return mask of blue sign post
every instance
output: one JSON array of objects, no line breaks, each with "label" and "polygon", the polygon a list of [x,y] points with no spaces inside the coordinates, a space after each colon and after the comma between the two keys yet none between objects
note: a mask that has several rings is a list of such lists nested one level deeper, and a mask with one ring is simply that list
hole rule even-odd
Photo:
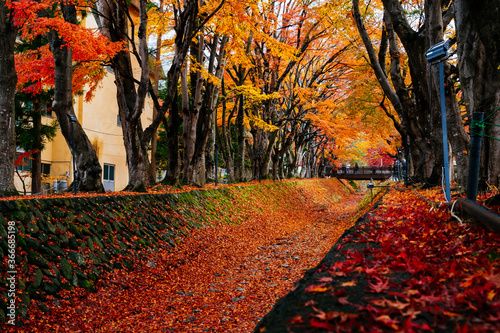
[{"label": "blue sign post", "polygon": [[[448,57],[449,41],[443,41],[431,47],[426,53],[427,60],[431,66],[437,62],[439,66],[439,75],[440,97],[441,115],[442,125],[444,169],[443,169],[445,181],[445,197],[447,202],[451,202],[450,184],[449,161],[446,114],[444,83],[444,76],[443,61]],[[432,85],[431,81],[429,84]]]}]

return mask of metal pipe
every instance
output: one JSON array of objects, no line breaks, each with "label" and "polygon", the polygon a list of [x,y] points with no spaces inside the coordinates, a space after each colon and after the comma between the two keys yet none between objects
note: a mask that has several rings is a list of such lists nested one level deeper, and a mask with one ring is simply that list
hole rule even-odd
[{"label": "metal pipe", "polygon": [[484,112],[474,112],[472,121],[471,126],[471,142],[469,160],[469,166],[467,184],[467,198],[475,202],[477,197],[479,175],[480,161],[481,146],[482,136],[482,127],[477,125],[483,121],[484,117]]},{"label": "metal pipe", "polygon": [[500,215],[499,215],[485,207],[469,199],[465,198],[458,198],[455,204],[456,208],[469,215],[477,221],[496,233],[500,233]]}]

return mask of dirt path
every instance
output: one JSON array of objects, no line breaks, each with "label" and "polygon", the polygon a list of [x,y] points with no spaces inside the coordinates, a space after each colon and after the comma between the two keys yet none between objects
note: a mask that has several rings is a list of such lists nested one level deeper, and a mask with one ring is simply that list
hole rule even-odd
[{"label": "dirt path", "polygon": [[58,331],[85,332],[251,332],[259,319],[269,311],[277,299],[285,295],[303,275],[305,270],[315,267],[345,230],[352,226],[351,218],[364,194],[355,193],[334,206],[321,209],[307,203],[300,203],[307,208],[284,212],[280,211],[252,216],[239,225],[221,225],[194,231],[185,241],[174,250],[158,253],[144,266],[133,271],[118,271],[110,273],[103,277],[104,285],[95,293],[89,293],[79,289],[64,295],[62,300],[56,300],[50,315],[35,311],[22,331],[54,332]]}]

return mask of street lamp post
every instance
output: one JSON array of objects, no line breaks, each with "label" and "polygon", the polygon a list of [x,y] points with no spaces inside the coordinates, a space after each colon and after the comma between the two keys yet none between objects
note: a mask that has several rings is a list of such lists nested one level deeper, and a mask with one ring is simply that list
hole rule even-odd
[{"label": "street lamp post", "polygon": [[257,159],[258,177],[259,183],[261,180],[261,163],[262,153],[260,150],[257,154],[257,158],[255,159]]},{"label": "street lamp post", "polygon": [[217,187],[218,183],[218,147],[219,149],[218,144],[215,144],[215,187]]},{"label": "street lamp post", "polygon": [[71,114],[67,114],[67,116],[69,120],[71,128],[72,147],[73,163],[73,191],[76,196],[77,190],[76,167],[76,159],[75,148],[74,133],[74,129],[73,124],[77,122],[78,120],[76,116]]},{"label": "street lamp post", "polygon": [[439,76],[440,98],[442,128],[444,164],[445,192],[445,197],[447,202],[450,202],[451,198],[450,187],[449,161],[448,150],[447,125],[446,118],[445,93],[444,88],[444,76],[443,61],[448,57],[449,41],[444,41],[430,47],[426,54],[426,58],[430,65],[431,65],[437,62],[439,66]]}]

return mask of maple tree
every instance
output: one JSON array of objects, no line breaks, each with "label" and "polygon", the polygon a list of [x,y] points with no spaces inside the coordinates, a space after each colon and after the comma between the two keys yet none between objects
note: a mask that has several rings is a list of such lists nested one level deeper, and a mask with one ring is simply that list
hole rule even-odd
[{"label": "maple tree", "polygon": [[[283,178],[287,165],[293,165],[292,169],[296,169],[304,156],[299,152],[304,149],[304,145],[314,142],[316,135],[320,135],[321,130],[313,129],[308,134],[310,123],[302,117],[307,113],[300,109],[294,88],[299,80],[305,80],[300,75],[311,76],[305,84],[317,84],[314,80],[325,80],[321,71],[326,72],[331,68],[327,65],[335,59],[316,57],[316,73],[308,72],[307,61],[314,59],[312,53],[315,46],[324,51],[330,48],[318,45],[320,40],[325,44],[325,27],[324,23],[312,24],[315,20],[322,22],[321,13],[315,4],[310,4],[307,12],[295,3],[288,2],[276,3],[272,2],[265,7],[265,11],[258,10],[234,12],[244,17],[239,19],[244,22],[268,22],[262,25],[247,25],[243,30],[239,24],[240,37],[234,37],[229,42],[232,51],[228,55],[228,63],[227,74],[224,82],[225,96],[221,120],[223,124],[222,129],[223,154],[227,164],[233,166],[233,158],[236,164],[234,172],[236,180],[242,177],[243,160],[248,159],[252,166],[252,177],[256,179],[258,174],[267,178],[270,168],[274,179]],[[298,145],[299,154],[290,154],[290,149],[298,140],[302,141]],[[233,152],[230,141],[232,135],[237,139],[237,148]],[[247,137],[246,131],[251,133],[251,141]],[[234,134],[226,133],[234,127]],[[295,173],[289,169],[289,174]],[[325,63],[321,69],[321,62]],[[329,55],[333,57],[334,51]]]},{"label": "maple tree", "polygon": [[[130,5],[114,4],[122,13],[120,17],[111,18],[103,1],[94,10],[100,27],[108,39],[109,48],[88,47],[91,52],[106,60],[121,49],[113,47],[126,40],[130,50],[121,50],[114,59],[114,73],[121,78],[116,80],[121,96],[122,123],[131,123],[123,127],[129,169],[130,189],[143,189],[154,181],[149,165],[148,148],[150,143],[155,147],[156,129],[164,121],[168,141],[167,181],[176,184],[182,171],[184,183],[201,185],[214,178],[214,151],[217,143],[230,180],[245,180],[250,169],[253,180],[260,176],[276,179],[292,176],[318,176],[326,165],[336,163],[366,163],[365,157],[369,149],[383,149],[394,154],[398,139],[390,124],[389,120],[405,139],[408,134],[414,169],[423,172],[420,160],[426,163],[425,169],[433,169],[435,178],[440,172],[438,156],[432,155],[440,149],[426,149],[427,143],[421,144],[427,132],[427,118],[411,110],[427,111],[429,100],[426,88],[429,84],[426,75],[415,75],[427,63],[421,59],[422,37],[411,53],[409,44],[404,42],[401,20],[394,29],[388,17],[402,11],[392,2],[371,2],[363,12],[363,20],[370,23],[370,36],[379,28],[384,27],[379,55],[370,54],[370,64],[380,67],[375,78],[358,47],[359,41],[352,19],[351,1],[340,1],[333,4],[312,2],[304,6],[291,1],[265,3],[254,1],[244,5],[237,1],[175,4],[163,1],[148,8],[144,2]],[[174,56],[166,80],[166,94],[158,99],[157,83],[150,85],[149,52],[145,40],[150,35],[157,35],[156,73],[163,58]],[[104,72],[98,61],[80,61],[82,71],[75,74],[72,87],[75,92],[81,89],[78,82],[90,84],[89,93]],[[40,67],[41,78],[27,89],[35,89],[50,81],[49,53],[47,48],[23,54],[27,61]],[[142,131],[139,119],[147,92],[151,92],[156,112],[153,123]],[[452,140],[454,153],[459,155],[468,150],[461,121],[454,117],[460,136]],[[39,29],[52,28],[57,25],[70,44],[73,37],[64,32],[64,20],[60,17],[58,23],[40,20]],[[456,100],[450,91],[448,102],[451,110],[457,111]],[[132,77],[133,63],[141,67],[141,78]],[[419,4],[408,3],[404,6],[415,6],[412,15],[425,11]],[[379,13],[387,8],[386,21],[381,26]],[[112,25],[111,21],[123,25],[120,35]],[[19,66],[20,77],[25,81],[27,71]],[[374,84],[381,78],[386,86],[381,88]],[[459,183],[465,169],[460,163]],[[448,23],[451,16],[447,10],[444,23]],[[438,139],[439,131],[432,131],[434,137]],[[399,53],[402,44],[407,53]],[[332,12],[346,14],[332,16]],[[92,2],[78,4],[89,6]],[[166,31],[176,32],[167,36]],[[391,61],[386,63],[387,54]]]},{"label": "maple tree", "polygon": [[[439,149],[442,145],[439,103],[439,84],[436,64],[428,64],[425,54],[429,47],[437,44],[447,38],[451,46],[450,54],[455,54],[454,47],[456,46],[456,56],[444,60],[445,74],[445,101],[449,135],[448,139],[452,149],[450,156],[455,159],[457,165],[456,172],[458,185],[465,187],[468,160],[469,138],[465,128],[471,121],[473,112],[480,104],[495,120],[497,103],[485,96],[494,93],[496,88],[489,88],[485,92],[475,80],[492,82],[498,80],[496,71],[479,74],[487,66],[498,67],[498,59],[492,58],[485,60],[477,57],[479,51],[486,47],[482,42],[475,43],[478,31],[487,31],[482,26],[491,26],[483,23],[474,28],[472,23],[478,13],[468,1],[426,1],[422,2],[410,1],[402,3],[390,0],[366,3],[355,0],[353,4],[354,18],[363,40],[369,60],[385,94],[398,115],[400,122],[393,117],[396,127],[404,139],[408,136],[409,146],[415,178],[424,180],[429,174],[432,183],[439,183],[442,154]],[[498,171],[493,171],[491,161],[498,159],[497,152],[493,152],[481,161],[484,178],[496,184]],[[491,122],[488,129],[492,134],[489,138],[495,138],[498,134]],[[497,140],[491,139],[486,144],[485,150],[497,145]],[[496,33],[490,29],[487,35],[483,35],[485,41]],[[374,32],[382,27],[381,38],[376,37]],[[474,102],[479,97],[487,103]],[[481,59],[477,65],[470,67],[477,59]],[[386,106],[381,105],[384,111],[389,111]],[[379,45],[379,50],[375,49],[374,45]],[[483,12],[488,5],[484,4]],[[495,87],[496,83],[487,86]]]},{"label": "maple tree", "polygon": [[[168,157],[166,182],[176,184],[182,171],[182,183],[203,185],[207,179],[214,179],[214,152],[217,141],[230,181],[246,179],[246,170],[251,166],[253,179],[267,177],[272,169],[274,179],[296,174],[298,166],[304,162],[304,170],[312,170],[311,175],[319,175],[321,168],[331,162],[327,158],[337,137],[352,137],[358,128],[342,132],[327,130],[336,119],[322,120],[338,103],[333,102],[333,91],[339,88],[332,83],[327,90],[328,82],[342,79],[342,70],[336,71],[336,75],[327,75],[336,66],[344,66],[338,55],[347,50],[345,42],[331,41],[337,30],[331,30],[333,24],[340,30],[344,21],[329,21],[329,10],[345,10],[347,2],[338,3],[335,8],[310,4],[307,11],[295,3],[275,2],[264,5],[258,1],[243,5],[237,2],[206,2],[199,8],[189,2],[184,3],[185,15],[180,15],[183,11],[170,3],[162,3],[162,8],[154,6],[142,17],[152,21],[142,25],[147,31],[139,40],[148,34],[160,35],[169,29],[175,32],[175,37],[157,38],[157,54],[170,54],[174,60],[166,78],[166,93],[160,101],[154,93],[152,99],[158,112],[152,124],[142,134],[138,134],[136,147],[147,147],[158,125],[163,121],[167,132]],[[138,172],[138,183],[151,183],[142,179],[142,163],[148,164],[147,151],[128,150],[129,172]],[[293,81],[307,80],[309,86],[302,87],[303,93],[295,95]],[[324,99],[303,108],[306,94]],[[133,55],[145,70],[145,60],[131,43]],[[183,42],[188,36],[189,29],[198,33],[191,43]],[[130,34],[120,37],[135,40],[133,27]],[[320,116],[307,119],[304,115],[317,113],[319,108]],[[219,93],[223,96],[219,109],[223,112],[216,110]],[[220,129],[215,128],[214,114],[218,115]],[[140,82],[130,74],[120,76]],[[194,26],[193,19],[196,15],[201,23]],[[104,31],[110,39],[109,28],[103,26]],[[134,130],[126,130],[125,136],[133,134]],[[123,6],[122,11],[127,12],[133,9]],[[139,20],[129,22],[134,28]],[[137,117],[131,117],[132,123],[136,123]],[[370,124],[370,120],[365,118],[364,124]],[[215,132],[222,133],[217,140]],[[137,177],[130,173],[129,180]],[[377,139],[375,145],[385,141]],[[133,84],[128,84],[129,88],[133,90]],[[124,142],[135,142],[132,138]],[[182,161],[178,154],[182,150]],[[359,121],[353,119],[352,125]]]},{"label": "maple tree", "polygon": [[[49,41],[49,48],[45,48],[40,51],[50,49],[54,61],[53,74],[48,77],[53,77],[54,91],[54,96],[52,108],[56,115],[63,135],[70,149],[75,156],[77,173],[72,185],[84,191],[103,191],[101,176],[102,171],[95,150],[78,121],[73,124],[73,135],[75,139],[74,152],[71,143],[72,139],[70,121],[66,115],[70,114],[75,115],[72,104],[73,94],[81,90],[84,85],[90,86],[85,99],[90,99],[105,71],[101,64],[122,47],[121,43],[110,44],[102,37],[78,25],[78,16],[75,4],[61,4],[60,9],[56,9],[54,13],[48,13],[48,6],[52,4],[48,2],[43,9],[39,10],[36,14],[31,16],[30,30],[41,33],[46,33]],[[78,5],[88,5],[84,1]],[[73,71],[74,61],[77,65]]]},{"label": "maple tree", "polygon": [[[180,168],[179,157],[179,140],[178,136],[181,120],[177,103],[179,78],[183,78],[182,74],[186,58],[192,45],[191,41],[222,3],[206,13],[206,18],[197,21],[201,5],[196,1],[189,0],[179,4],[169,3],[161,4],[172,8],[174,18],[173,23],[170,27],[175,33],[173,44],[173,59],[166,76],[166,95],[161,104],[149,83],[149,56],[147,44],[148,28],[148,14],[146,1],[139,1],[137,5],[139,24],[137,36],[135,34],[135,24],[129,11],[136,7],[123,4],[110,4],[105,1],[100,1],[100,10],[103,17],[101,29],[110,41],[128,40],[131,51],[125,50],[119,53],[112,61],[112,66],[115,74],[118,93],[118,103],[123,132],[125,138],[129,175],[128,190],[138,190],[145,191],[147,186],[153,183],[154,179],[148,178],[149,160],[146,148],[159,125],[164,119],[168,111],[168,118],[165,122],[169,139],[168,143],[169,159],[167,174],[167,180],[172,183],[177,183],[179,179]],[[143,132],[140,118],[147,92],[152,93],[152,97],[157,113],[152,123]],[[138,88],[136,90],[131,61],[132,55],[141,68]],[[185,177],[189,176],[188,170],[194,147],[194,143],[187,145],[185,164]],[[186,133],[197,125],[197,117],[190,122],[188,120],[188,105],[184,102]],[[157,20],[168,19],[170,14],[163,9],[151,11]],[[186,81],[185,77],[181,80],[183,89],[183,98],[188,99]],[[200,105],[196,104],[193,113],[197,115]],[[198,94],[194,91],[197,100],[201,101],[200,89]],[[135,44],[136,37],[139,42],[138,48]],[[198,136],[203,140],[206,136]],[[133,29],[128,29],[129,23]],[[186,134],[186,138],[192,138]]]},{"label": "maple tree", "polygon": [[[326,165],[337,163],[366,163],[367,151],[379,148],[393,154],[399,142],[393,126],[403,138],[401,145],[410,149],[413,170],[417,176],[430,176],[431,183],[441,175],[440,146],[439,106],[435,97],[431,104],[429,86],[436,97],[439,85],[428,78],[429,70],[423,54],[428,45],[441,41],[447,32],[433,27],[447,27],[456,13],[464,13],[465,4],[455,11],[453,6],[440,7],[437,1],[398,3],[392,0],[363,3],[361,12],[358,1],[314,2],[299,4],[293,1],[249,2],[227,1],[188,2],[176,4],[163,1],[148,7],[145,3],[115,4],[122,14],[110,21],[104,2],[93,9],[100,27],[107,37],[107,43],[97,34],[83,34],[80,28],[70,32],[58,6],[54,16],[35,20],[36,15],[26,15],[26,26],[32,27],[32,35],[55,29],[73,49],[73,58],[76,62],[71,91],[78,92],[87,83],[89,98],[104,73],[102,62],[121,50],[115,60],[114,73],[122,78],[116,81],[127,103],[119,103],[123,116],[122,123],[131,123],[123,128],[129,168],[130,189],[143,189],[154,181],[149,165],[148,150],[150,143],[155,151],[156,130],[163,121],[168,135],[167,181],[172,184],[180,182],[201,185],[214,178],[215,147],[217,143],[229,180],[317,176]],[[52,82],[51,72],[53,67],[49,48],[45,46],[19,54],[17,67],[22,88],[27,91],[41,89]],[[447,87],[447,106],[450,125],[457,134],[450,138],[453,154],[457,157],[459,185],[464,183],[467,160],[468,140],[457,102],[455,76],[451,74]],[[167,93],[159,98],[156,84],[150,85],[149,51],[144,39],[153,35],[157,36],[155,72],[159,73],[159,64],[167,57],[173,57],[165,82]],[[148,90],[152,96],[156,111],[153,123],[142,131],[139,118]],[[34,13],[43,9],[50,1],[35,3],[23,2],[23,11]],[[71,44],[76,34],[86,47],[79,49]],[[121,35],[110,28],[111,21],[122,24]],[[83,1],[75,3],[81,8],[91,8],[95,2]],[[132,67],[141,66],[141,78],[133,78]],[[368,59],[360,47],[359,31],[368,52]],[[37,76],[28,76],[30,64],[37,67]],[[380,46],[378,52],[371,46],[371,41]],[[130,50],[120,49],[125,40]],[[429,106],[433,106],[432,119],[428,115]],[[380,29],[380,44],[375,37]]]},{"label": "maple tree", "polygon": [[[42,183],[41,166],[42,168],[41,157],[41,152],[44,140],[46,139],[43,132],[47,133],[48,126],[42,125],[42,110],[47,108],[47,104],[51,101],[51,91],[29,94],[18,89],[15,99],[16,101],[16,138],[17,146],[27,150],[32,149],[26,147],[27,145],[35,148],[39,151],[33,154],[33,159],[31,167],[31,193],[37,193],[41,192]],[[38,48],[43,41],[42,36],[37,36],[29,43],[18,43],[16,55],[16,64],[19,64],[18,56],[23,51],[32,50]],[[49,139],[55,136],[56,121],[51,124],[53,134]],[[21,83],[23,79],[18,79],[18,87],[24,85]],[[17,68],[18,76],[21,76]]]},{"label": "maple tree", "polygon": [[[7,8],[6,14],[9,18],[8,22],[21,42],[15,58],[15,66],[10,69],[17,72],[19,80],[9,80],[22,92],[35,96],[47,90],[49,86],[54,86],[53,111],[56,113],[61,130],[68,144],[70,143],[70,127],[67,114],[74,114],[71,101],[73,94],[82,90],[85,85],[89,88],[85,99],[90,99],[104,73],[102,62],[122,47],[121,43],[111,44],[94,32],[79,25],[76,5],[84,7],[91,4],[87,1],[61,5],[56,1],[48,0],[46,1],[10,1],[2,3],[2,8]],[[101,175],[101,169],[94,150],[80,124],[76,123],[74,131],[75,135],[75,151],[78,171],[74,186],[78,183],[81,190],[102,190]],[[8,173],[6,167],[1,174]],[[14,143],[11,149],[5,150],[9,152],[15,147]],[[9,65],[2,63],[2,68]],[[73,76],[73,67],[76,69]]]},{"label": "maple tree", "polygon": [[[363,61],[355,60],[360,58],[352,48],[353,30],[345,27],[351,25],[348,18],[331,17],[328,13],[346,11],[349,7],[347,1],[319,5],[311,3],[306,15],[299,8],[285,2],[269,4],[268,11],[249,11],[250,15],[234,6],[231,15],[237,15],[244,23],[233,29],[241,33],[241,39],[234,37],[229,41],[231,51],[228,55],[227,75],[224,80],[224,96],[219,119],[224,161],[230,171],[228,178],[241,178],[241,165],[243,157],[251,167],[253,180],[259,175],[276,179],[296,175],[302,177],[319,175],[322,166],[334,163],[333,158],[340,158],[344,163],[363,157],[369,147],[387,146],[387,138],[393,145],[397,141],[377,103],[355,103],[363,90],[367,98],[373,96],[373,89],[366,88],[358,76],[370,72],[358,70]],[[270,22],[261,26],[257,24],[246,27],[246,22],[253,20]],[[272,34],[279,29],[280,34]],[[297,171],[302,164],[302,172]]]},{"label": "maple tree", "polygon": [[[382,89],[394,108],[401,122],[398,128],[402,135],[409,135],[413,146],[412,156],[421,162],[415,165],[414,175],[417,177],[423,173],[423,163],[434,164],[432,178],[436,179],[440,175],[437,165],[441,164],[432,162],[432,159],[438,158],[427,154],[424,156],[423,152],[428,152],[424,147],[419,147],[416,141],[420,141],[420,137],[425,137],[426,125],[426,121],[418,121],[410,117],[416,117],[419,105],[423,109],[427,109],[428,103],[423,96],[428,89],[422,87],[421,80],[425,80],[425,77],[416,77],[414,85],[418,84],[419,89],[425,90],[419,92],[415,99],[410,98],[405,87],[407,83],[405,78],[402,76],[401,65],[401,57],[394,29],[391,21],[385,19],[388,14],[384,13],[384,19],[390,24],[385,24],[380,45],[380,49],[378,55],[371,41],[370,34],[365,27],[362,19],[368,19],[366,15],[362,18],[360,12],[359,1],[353,0],[353,12],[356,23],[369,57],[369,61],[380,83]],[[390,45],[390,79],[387,72],[386,52]],[[418,65],[420,69],[425,68],[424,58],[419,61],[412,68],[412,72],[419,71],[415,66]],[[370,27],[373,27],[373,8],[367,6],[365,12],[371,13]],[[423,48],[423,36],[419,35],[420,43],[415,42],[415,47]],[[415,51],[416,54],[423,54],[424,50]],[[425,73],[425,71],[420,71],[420,73]],[[398,122],[394,118],[396,125]],[[424,144],[427,145],[427,139]],[[419,156],[425,157],[420,159]]]},{"label": "maple tree", "polygon": [[[181,75],[183,126],[183,183],[202,185],[206,183],[206,173],[211,180],[215,180],[215,166],[213,152],[215,141],[215,129],[214,114],[220,90],[220,83],[224,72],[226,48],[228,35],[220,36],[218,31],[208,34],[208,28],[200,27],[200,32],[197,38],[191,42],[189,68],[190,87],[188,87],[188,71],[186,66]],[[208,61],[205,66],[205,48],[209,49]],[[213,147],[206,160],[206,151],[208,146]],[[201,13],[201,19],[205,19],[209,12]],[[206,165],[209,170],[204,170]]]}]

